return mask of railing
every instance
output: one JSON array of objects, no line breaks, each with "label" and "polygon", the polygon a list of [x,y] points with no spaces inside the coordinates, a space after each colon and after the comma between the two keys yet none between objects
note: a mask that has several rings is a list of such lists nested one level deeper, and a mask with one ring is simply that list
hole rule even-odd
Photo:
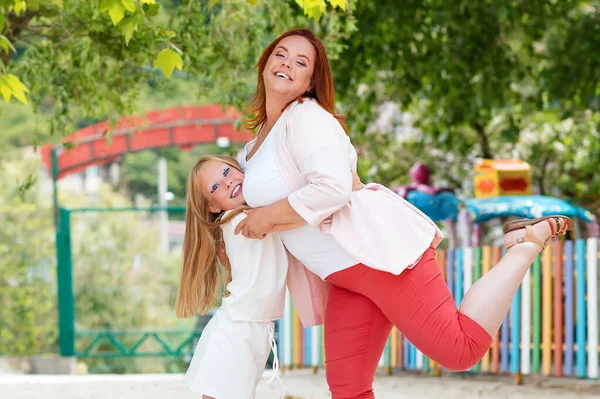
[{"label": "railing", "polygon": [[[543,251],[526,275],[513,301],[511,309],[494,340],[490,349],[480,362],[469,371],[476,373],[511,373],[517,375],[540,374],[546,376],[569,376],[595,379],[599,378],[598,313],[598,284],[599,246],[597,237],[572,241],[557,241]],[[503,248],[485,246],[474,248],[460,248],[453,250],[437,251],[439,265],[458,306],[471,285],[492,268],[501,257]],[[303,329],[288,297],[285,317],[278,322],[281,337],[279,341],[281,364],[285,367],[320,367],[324,365],[323,337],[322,326],[309,329]],[[380,362],[390,373],[393,368],[439,372],[439,367],[420,352],[394,328],[390,336]]]},{"label": "railing", "polygon": [[167,330],[157,331],[139,330],[77,330],[75,335],[77,343],[75,356],[81,358],[103,358],[126,357],[168,357],[173,356],[177,357],[192,356],[194,349],[194,341],[201,335],[201,330]]}]

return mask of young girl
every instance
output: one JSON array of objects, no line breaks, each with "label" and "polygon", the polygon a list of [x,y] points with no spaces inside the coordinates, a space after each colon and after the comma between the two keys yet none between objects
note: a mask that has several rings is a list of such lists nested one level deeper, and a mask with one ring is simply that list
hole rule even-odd
[{"label": "young girl", "polygon": [[241,167],[234,157],[206,156],[200,158],[190,173],[187,185],[186,227],[182,255],[182,271],[176,307],[177,317],[190,317],[199,312],[204,315],[217,301],[226,285],[221,306],[202,333],[184,380],[192,391],[202,394],[202,399],[253,399],[271,349],[275,354],[273,378],[277,376],[277,359],[273,320],[283,317],[288,263],[287,254],[278,233],[270,233],[262,240],[254,240],[233,234],[234,228],[246,216],[242,211],[245,204],[242,188],[244,177]]}]

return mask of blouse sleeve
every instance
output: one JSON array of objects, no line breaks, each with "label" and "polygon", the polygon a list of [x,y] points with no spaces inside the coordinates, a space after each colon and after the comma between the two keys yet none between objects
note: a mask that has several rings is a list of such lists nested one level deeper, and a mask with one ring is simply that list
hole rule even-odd
[{"label": "blouse sleeve", "polygon": [[347,135],[339,122],[329,113],[312,101],[306,101],[296,108],[290,116],[289,125],[290,129],[287,143],[296,164],[307,185],[295,191],[288,196],[288,200],[293,209],[308,223],[313,226],[319,225],[322,221],[341,208],[349,201],[352,190],[352,175],[349,163],[349,143]]},{"label": "blouse sleeve", "polygon": [[227,223],[221,226],[226,252],[232,269],[240,271],[249,269],[265,263],[271,254],[269,247],[273,240],[270,233],[264,240],[251,239],[244,237],[241,233],[235,236],[234,231],[238,224],[247,217],[242,211]]}]

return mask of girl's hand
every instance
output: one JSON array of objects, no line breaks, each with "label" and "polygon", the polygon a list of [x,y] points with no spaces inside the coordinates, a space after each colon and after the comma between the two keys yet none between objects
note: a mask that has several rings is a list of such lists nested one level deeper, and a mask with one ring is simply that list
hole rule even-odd
[{"label": "girl's hand", "polygon": [[264,239],[268,233],[272,231],[275,224],[269,219],[270,212],[265,212],[265,207],[245,210],[243,211],[247,214],[246,218],[239,223],[236,228],[234,234],[238,234],[241,232],[244,237],[255,239]]}]

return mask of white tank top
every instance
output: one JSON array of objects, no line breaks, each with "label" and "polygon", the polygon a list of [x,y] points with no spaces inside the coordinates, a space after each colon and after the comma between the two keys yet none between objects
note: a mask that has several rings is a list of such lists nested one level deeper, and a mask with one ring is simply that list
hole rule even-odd
[{"label": "white tank top", "polygon": [[[276,123],[261,146],[249,161],[246,161],[247,155],[256,143],[255,139],[246,144],[241,163],[245,173],[245,179],[243,185],[243,193],[247,204],[251,207],[260,207],[269,205],[289,196],[293,192],[285,182],[282,175],[277,166],[274,151],[275,134],[283,134],[280,128],[280,119]],[[345,252],[334,240],[331,236],[321,233],[318,227],[307,224],[296,229],[279,233],[282,240],[288,251],[314,273],[323,279],[335,272],[343,270],[349,267],[360,263]]]}]

